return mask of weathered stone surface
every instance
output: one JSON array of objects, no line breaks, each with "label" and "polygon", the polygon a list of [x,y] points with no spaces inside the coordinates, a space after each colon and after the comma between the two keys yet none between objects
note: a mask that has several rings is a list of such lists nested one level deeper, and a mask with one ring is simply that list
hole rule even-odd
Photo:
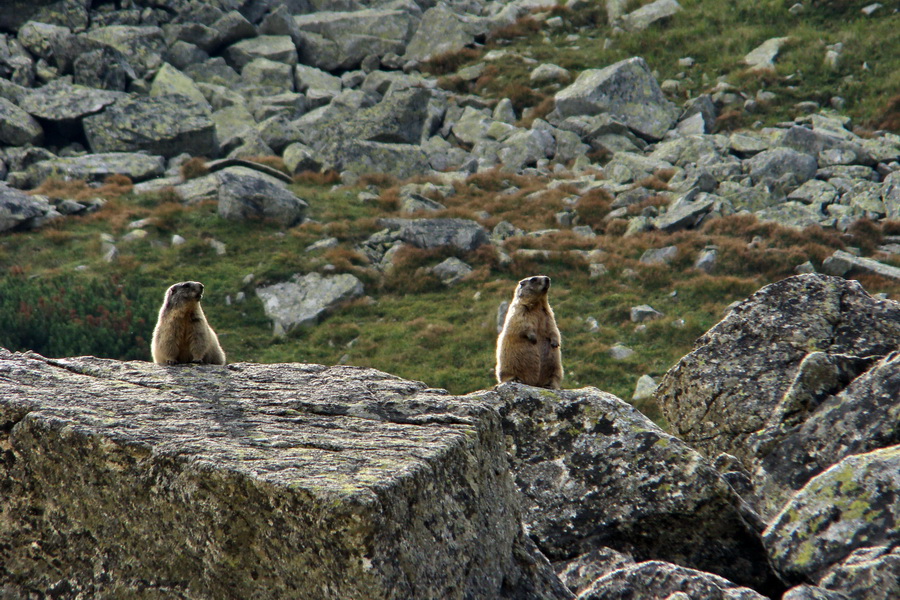
[{"label": "weathered stone surface", "polygon": [[781,37],[768,39],[746,55],[742,61],[753,70],[765,70],[774,68],[774,61],[780,51],[781,47],[791,39],[788,37]]},{"label": "weathered stone surface", "polygon": [[831,591],[818,587],[807,585],[800,585],[789,590],[782,598],[782,600],[849,600],[849,597],[838,592]]},{"label": "weathered stone surface", "polygon": [[422,148],[409,144],[387,143],[349,139],[351,140],[337,140],[329,143],[321,149],[320,159],[324,168],[339,171],[345,171],[359,175],[375,173],[386,173],[402,179],[429,173],[431,169],[430,163]]},{"label": "weathered stone surface", "polygon": [[163,96],[173,94],[179,94],[189,98],[198,105],[205,107],[208,112],[212,110],[206,98],[192,79],[168,63],[163,63],[153,80],[150,89],[149,96]]},{"label": "weathered stone surface", "polygon": [[341,274],[326,276],[314,272],[303,275],[296,274],[290,281],[256,289],[256,293],[263,303],[266,315],[273,320],[275,335],[284,335],[296,328],[315,324],[326,314],[347,301],[360,296],[365,292],[362,282],[351,274]]},{"label": "weathered stone surface", "polygon": [[55,81],[37,89],[29,91],[21,101],[19,105],[21,109],[33,116],[50,121],[68,121],[77,120],[100,111],[126,96],[121,93],[94,89],[81,86],[68,84],[63,81]]},{"label": "weathered stone surface", "polygon": [[[874,161],[863,148],[860,144],[834,136],[822,131],[809,129],[804,127],[794,126],[789,129],[778,142],[780,146],[790,148],[817,158],[821,166],[829,166],[835,164],[848,164],[873,165]],[[839,162],[834,162],[838,155],[845,157]],[[835,150],[839,154],[834,154]]]},{"label": "weathered stone surface", "polygon": [[49,177],[53,177],[65,180],[73,179],[77,180],[82,179],[91,182],[102,182],[106,177],[116,174],[127,175],[134,183],[161,176],[165,171],[166,163],[162,156],[153,156],[140,153],[106,153],[104,154],[92,154],[75,157],[61,157],[32,164],[27,170],[28,178],[32,186],[36,186]]},{"label": "weathered stone surface", "polygon": [[15,31],[30,20],[74,28],[84,28],[88,23],[88,9],[91,4],[90,0],[4,0],[3,8],[0,12],[0,30]]},{"label": "weathered stone surface", "polygon": [[43,130],[38,122],[29,114],[5,98],[0,98],[0,144],[4,145],[19,146],[30,144],[39,144],[43,138]]},{"label": "weathered stone surface", "polygon": [[351,69],[359,67],[365,57],[371,54],[380,57],[390,53],[403,54],[417,22],[412,11],[371,8],[349,12],[320,11],[294,17],[294,23],[302,40],[300,45],[301,62],[328,71]]},{"label": "weathered stone surface", "polygon": [[766,597],[748,588],[739,586],[728,580],[712,574],[678,566],[660,561],[648,561],[620,569],[606,575],[597,580],[578,596],[578,600],[631,600],[637,598],[651,600],[688,600],[696,598],[707,600],[766,600]]},{"label": "weathered stone surface", "polygon": [[764,533],[764,540],[775,567],[787,577],[798,580],[817,580],[831,568],[844,560],[857,549],[896,545],[900,539],[900,530],[896,526],[900,517],[900,446],[892,446],[866,453],[850,456],[814,478],[795,494]]},{"label": "weathered stone surface", "polygon": [[754,184],[778,185],[787,191],[797,187],[815,176],[817,167],[816,159],[812,156],[787,148],[775,148],[775,149],[762,152],[745,161],[745,169],[749,174]]},{"label": "weathered stone surface", "polygon": [[97,48],[80,53],[73,61],[73,79],[75,84],[95,89],[122,92],[126,90],[128,82],[138,77],[123,53],[109,46],[102,46]]},{"label": "weathered stone surface", "polygon": [[299,61],[296,47],[290,36],[268,36],[264,35],[243,40],[228,47],[225,53],[226,60],[239,72],[250,62],[258,58],[263,58],[293,66]]},{"label": "weathered stone surface", "polygon": [[763,587],[774,583],[756,531],[747,524],[738,495],[699,454],[673,436],[668,435],[630,405],[611,395],[592,388],[554,392],[507,382],[491,392],[478,392],[467,397],[495,406],[502,416],[516,482],[527,498],[525,522],[530,535],[550,560],[565,560],[603,546],[630,553],[637,560],[660,559],[716,573],[744,583]]},{"label": "weathered stone surface", "polygon": [[678,13],[682,8],[676,0],[655,0],[622,17],[621,22],[623,28],[627,31],[634,32],[646,29],[658,21],[668,18]]},{"label": "weathered stone surface", "polygon": [[34,593],[107,598],[373,598],[571,598],[521,532],[515,485],[508,473],[502,431],[495,411],[371,369],[297,364],[165,367],[143,362],[124,363],[88,357],[54,360],[0,350],[0,438],[6,453],[0,467],[4,517],[0,522],[0,575],[5,592],[15,597]]},{"label": "weathered stone surface", "polygon": [[459,50],[473,43],[476,37],[487,32],[489,26],[480,18],[466,14],[461,14],[452,10],[444,4],[440,3],[425,11],[422,17],[421,22],[407,45],[404,58],[408,60],[425,61],[430,57],[453,51]]},{"label": "weathered stone surface", "polygon": [[706,197],[693,201],[680,199],[671,205],[666,212],[654,219],[653,224],[658,229],[669,233],[695,227],[713,208],[715,203],[711,198]]},{"label": "weathered stone surface", "polygon": [[166,45],[163,31],[158,27],[117,25],[107,27],[93,28],[80,36],[95,43],[112,48],[124,55],[139,78],[160,66]]},{"label": "weathered stone surface", "polygon": [[394,237],[398,240],[416,247],[425,249],[446,246],[451,246],[463,251],[471,251],[482,245],[489,242],[489,236],[487,230],[475,221],[456,218],[442,218],[437,219],[383,219],[378,222],[392,231]]},{"label": "weathered stone surface", "polygon": [[873,274],[896,280],[900,280],[900,268],[885,264],[870,258],[860,257],[842,250],[836,250],[832,256],[827,259],[823,264],[823,270],[827,273],[843,276],[851,272]]},{"label": "weathered stone surface", "polygon": [[651,140],[659,140],[674,124],[679,114],[678,108],[664,97],[646,62],[642,58],[636,57],[613,64],[603,69],[589,69],[582,72],[573,84],[556,94],[554,113],[561,119],[576,115],[594,115],[598,113],[606,113],[625,124],[637,134]]},{"label": "weathered stone surface", "polygon": [[219,183],[218,192],[218,215],[224,218],[237,220],[252,219],[270,219],[288,227],[298,224],[304,217],[308,204],[286,189],[283,182],[261,173],[242,167],[231,167],[215,173]]},{"label": "weathered stone surface", "polygon": [[849,556],[836,566],[832,567],[820,581],[819,585],[830,590],[838,590],[847,596],[837,596],[838,600],[846,598],[864,598],[868,600],[891,600],[900,597],[900,548],[885,545],[858,549],[853,551]]},{"label": "weathered stone surface", "polygon": [[657,400],[674,432],[688,443],[713,456],[721,452],[732,454],[750,464],[752,459],[747,437],[763,428],[790,388],[804,359],[811,351],[856,356],[885,355],[896,349],[900,338],[900,306],[893,302],[873,299],[857,282],[816,274],[807,274],[788,278],[763,288],[736,307],[718,324],[696,341],[694,350],[678,362],[661,380]]},{"label": "weathered stone surface", "polygon": [[0,182],[0,232],[7,231],[20,226],[27,226],[28,221],[41,217],[49,207],[39,199],[28,195],[16,189],[8,187],[5,183]]},{"label": "weathered stone surface", "polygon": [[97,153],[110,152],[135,152],[144,151],[169,158],[185,152],[195,156],[215,157],[218,153],[218,146],[215,136],[215,127],[207,112],[205,107],[180,94],[162,95],[163,96],[122,98],[101,113],[84,119],[85,134],[92,150]]},{"label": "weathered stone surface", "polygon": [[64,72],[71,64],[71,57],[67,47],[72,44],[72,31],[67,27],[32,21],[25,24],[18,32],[17,39],[31,54],[43,59]]},{"label": "weathered stone surface", "polygon": [[449,257],[437,265],[434,266],[431,270],[444,284],[450,286],[455,285],[460,282],[473,271],[472,267],[455,257]]},{"label": "weathered stone surface", "polygon": [[392,90],[378,104],[358,112],[353,119],[341,124],[339,135],[344,137],[376,142],[400,144],[420,144],[425,124],[428,117],[428,104],[432,92],[423,88]]}]

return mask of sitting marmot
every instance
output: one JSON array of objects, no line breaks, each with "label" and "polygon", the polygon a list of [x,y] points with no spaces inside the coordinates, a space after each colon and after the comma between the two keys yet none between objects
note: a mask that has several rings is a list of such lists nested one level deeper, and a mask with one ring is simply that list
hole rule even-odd
[{"label": "sitting marmot", "polygon": [[153,360],[157,364],[196,363],[226,365],[226,358],[215,333],[210,327],[200,306],[200,302],[204,288],[203,284],[195,281],[176,283],[168,288],[153,334],[151,348]]},{"label": "sitting marmot", "polygon": [[519,282],[507,312],[503,328],[498,338],[496,356],[496,375],[499,383],[512,381],[534,386],[559,389],[563,376],[560,345],[561,339],[554,315],[548,301],[548,296],[551,280],[545,276],[532,276]]}]

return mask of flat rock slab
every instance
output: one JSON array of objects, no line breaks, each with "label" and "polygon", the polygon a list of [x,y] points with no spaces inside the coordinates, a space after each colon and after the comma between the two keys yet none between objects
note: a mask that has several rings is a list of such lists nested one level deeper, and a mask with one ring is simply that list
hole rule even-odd
[{"label": "flat rock slab", "polygon": [[534,588],[537,580],[553,582],[547,561],[523,545],[515,485],[507,469],[504,442],[498,415],[492,410],[371,369],[298,364],[165,367],[138,361],[126,363],[89,357],[56,360],[0,349],[0,534],[0,585],[15,596],[33,594],[117,598],[558,598],[572,595]]},{"label": "flat rock slab", "polygon": [[110,175],[119,174],[127,176],[134,182],[138,182],[161,176],[165,170],[165,159],[160,156],[152,156],[140,153],[123,153],[114,153],[92,154],[74,157],[62,157],[33,164],[27,170],[29,182],[35,187],[49,177],[56,177],[64,180],[81,179],[93,182],[100,182]]},{"label": "flat rock slab", "polygon": [[126,97],[125,93],[95,89],[83,86],[69,84],[61,81],[48,84],[40,88],[30,91],[25,95],[20,103],[20,108],[34,117],[45,119],[49,121],[72,121],[81,119],[89,115],[99,112],[119,99]]}]

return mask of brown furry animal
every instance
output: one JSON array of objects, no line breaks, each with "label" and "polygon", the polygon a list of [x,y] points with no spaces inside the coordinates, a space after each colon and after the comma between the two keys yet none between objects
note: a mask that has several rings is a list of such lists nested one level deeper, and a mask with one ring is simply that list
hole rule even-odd
[{"label": "brown furry animal", "polygon": [[200,302],[204,288],[202,282],[188,281],[175,284],[168,288],[153,334],[151,348],[153,360],[156,364],[196,363],[226,365],[226,359],[215,332],[210,327],[200,306]]},{"label": "brown furry animal", "polygon": [[559,390],[563,376],[560,345],[561,339],[554,315],[548,301],[548,296],[551,280],[545,276],[533,276],[520,281],[506,315],[504,325],[497,342],[496,375],[499,383],[510,381]]}]

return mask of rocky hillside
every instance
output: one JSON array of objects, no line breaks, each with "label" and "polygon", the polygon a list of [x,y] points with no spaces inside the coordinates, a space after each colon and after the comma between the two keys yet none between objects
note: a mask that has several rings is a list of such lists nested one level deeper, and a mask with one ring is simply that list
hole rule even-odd
[{"label": "rocky hillside", "polygon": [[0,577],[8,597],[99,598],[503,598],[805,600],[892,600],[900,594],[897,395],[898,305],[866,295],[856,283],[821,275],[800,275],[766,287],[740,304],[664,377],[658,399],[683,438],[668,434],[627,403],[595,388],[550,391],[511,383],[461,397],[367,368],[292,364],[169,367],[88,357],[57,359],[0,350],[0,473],[5,500],[0,521]]},{"label": "rocky hillside", "polygon": [[[496,315],[518,278],[540,272],[554,277],[553,301],[566,339],[567,386],[595,385],[638,401],[730,303],[799,269],[861,278],[873,293],[896,293],[899,138],[891,126],[891,61],[879,42],[898,24],[894,9],[850,3],[767,4],[721,9],[716,2],[574,2],[546,8],[539,2],[393,3],[231,2],[63,0],[5,3],[0,14],[0,263],[3,268],[0,344],[56,356],[91,354],[125,359],[150,357],[147,342],[164,289],[175,280],[203,280],[208,313],[231,359],[270,362],[299,360],[372,366],[464,393],[490,386]],[[736,29],[725,43],[709,33]]]}]

